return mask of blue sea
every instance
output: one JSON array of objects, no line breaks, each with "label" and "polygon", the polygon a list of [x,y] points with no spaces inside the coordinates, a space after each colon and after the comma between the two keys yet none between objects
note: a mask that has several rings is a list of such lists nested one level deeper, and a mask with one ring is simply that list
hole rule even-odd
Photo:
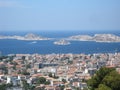
[{"label": "blue sea", "polygon": [[[36,53],[40,54],[44,54],[61,53],[69,53],[78,54],[83,53],[87,54],[100,53],[111,53],[120,52],[120,43],[103,43],[88,41],[71,41],[71,43],[72,44],[63,46],[57,45],[55,45],[53,44],[54,40],[36,41],[36,43],[32,43],[32,41],[13,40],[7,39],[1,39],[0,42],[0,51],[3,55],[12,54],[32,54]],[[71,31],[67,32],[62,31],[56,32],[57,31],[49,32],[51,31],[45,32],[41,31],[43,32],[0,32],[0,35],[24,35],[28,33],[32,33],[40,35],[47,37],[54,38],[61,38],[68,37],[74,35],[84,34],[91,35],[91,36],[97,33],[109,33],[117,35],[119,35],[118,32],[119,31],[113,32],[114,31],[108,32],[85,32],[73,31],[75,32]]]}]

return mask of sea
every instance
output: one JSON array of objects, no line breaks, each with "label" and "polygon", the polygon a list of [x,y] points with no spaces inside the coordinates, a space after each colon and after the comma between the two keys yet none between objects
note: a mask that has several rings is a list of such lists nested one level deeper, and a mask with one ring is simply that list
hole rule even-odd
[{"label": "sea", "polygon": [[[84,54],[104,53],[113,53],[120,52],[120,43],[112,43],[114,42],[108,43],[101,42],[85,41],[69,41],[72,43],[69,45],[56,45],[52,43],[56,40],[52,40],[34,41],[35,42],[31,41],[18,40],[10,39],[0,39],[0,53],[1,55],[16,54],[32,54],[36,53],[41,54],[54,54],[52,53],[59,54],[67,54],[65,53],[79,54],[83,53]],[[45,37],[53,38],[57,38],[57,39],[69,37],[75,35],[89,35],[93,36],[95,34],[114,34],[118,36],[120,36],[118,29],[116,32],[115,30],[111,31],[83,31],[68,31],[70,30],[62,31],[31,31],[27,30],[29,31],[0,31],[0,35],[19,35],[23,36],[27,34],[27,33],[31,33],[39,35]]]}]

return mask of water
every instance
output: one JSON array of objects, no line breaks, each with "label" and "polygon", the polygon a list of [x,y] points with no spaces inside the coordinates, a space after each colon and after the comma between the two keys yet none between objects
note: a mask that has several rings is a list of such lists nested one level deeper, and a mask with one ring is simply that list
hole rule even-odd
[{"label": "water", "polygon": [[[12,54],[16,54],[18,53],[29,54],[27,53],[31,54],[36,53],[43,54],[60,53],[71,53],[76,54],[83,53],[87,54],[100,53],[111,53],[120,52],[120,43],[103,43],[87,41],[71,41],[71,44],[69,45],[63,46],[55,45],[53,44],[54,40],[48,41],[50,40],[44,41],[38,41],[35,43],[31,43],[34,41],[30,41],[14,40],[5,39],[1,40],[0,41],[0,51],[1,51],[3,55]],[[52,37],[56,37],[58,38],[63,37],[67,37],[72,35],[76,35],[80,34],[76,32],[72,33],[66,33],[62,34],[62,32],[58,33],[55,32],[51,33],[52,32],[46,33],[42,32],[42,36]],[[16,34],[18,35],[22,35],[26,34],[26,32],[24,33],[20,32],[22,33]],[[7,34],[11,35],[13,35],[16,33],[6,33],[7,36]],[[41,36],[41,33],[40,34]]]},{"label": "water", "polygon": [[29,53],[31,54],[35,53],[44,54],[59,53],[84,53],[88,54],[97,53],[113,53],[117,50],[119,53],[120,51],[120,43],[99,43],[95,42],[79,41],[72,41],[70,45],[64,46],[54,45],[53,42],[55,41],[37,41],[37,43],[32,43],[32,41],[28,41],[14,40],[0,40],[0,51],[4,54],[6,55],[7,54],[25,53]]},{"label": "water", "polygon": [[46,31],[47,30],[43,31],[0,31],[0,35],[19,35],[23,36],[27,34],[28,33],[32,33],[47,37],[54,38],[68,37],[74,35],[80,35],[78,34],[82,35],[86,35],[85,34],[93,36],[95,34],[104,34],[102,33],[109,34],[107,33],[112,34],[114,34],[120,36],[119,31],[120,33],[120,31],[116,30],[114,30],[108,31],[110,30],[106,31],[107,30],[103,31],[105,30],[102,31],[98,30],[100,31],[95,30],[97,31],[93,30],[95,31],[89,31],[85,30],[81,31],[75,30],[74,31],[70,30],[58,31],[50,31],[52,30],[48,31],[50,30]]}]

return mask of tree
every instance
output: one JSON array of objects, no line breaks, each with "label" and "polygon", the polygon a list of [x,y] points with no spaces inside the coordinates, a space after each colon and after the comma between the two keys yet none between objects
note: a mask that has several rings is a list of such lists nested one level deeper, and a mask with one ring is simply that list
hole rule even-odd
[{"label": "tree", "polygon": [[34,90],[35,88],[34,84],[33,86],[32,84],[29,88],[31,89],[29,90]]},{"label": "tree", "polygon": [[89,81],[88,79],[88,83],[87,81],[90,90],[120,90],[120,74],[113,68],[107,68],[104,67],[100,68],[100,70],[94,75],[96,76],[93,76]]},{"label": "tree", "polygon": [[43,84],[48,85],[50,84],[50,81],[47,81]]},{"label": "tree", "polygon": [[14,85],[13,84],[12,82],[5,85],[8,86],[6,87],[10,88]]},{"label": "tree", "polygon": [[113,90],[120,90],[120,74],[118,72],[114,71],[113,70],[110,74],[106,75],[102,82],[104,84],[109,87]]},{"label": "tree", "polygon": [[52,73],[49,73],[49,77],[52,77]]},{"label": "tree", "polygon": [[98,88],[99,84],[101,84],[103,79],[105,79],[103,78],[111,72],[116,70],[114,68],[110,68],[102,67],[101,69],[100,67],[100,71],[99,69],[94,76],[89,80],[88,80],[87,84],[88,82],[88,86],[92,89],[90,90],[95,90],[95,88]]},{"label": "tree", "polygon": [[2,61],[4,59],[8,58],[8,56],[0,56],[0,60]]},{"label": "tree", "polygon": [[26,75],[30,75],[30,73],[25,70],[24,69],[21,73],[21,74]]},{"label": "tree", "polygon": [[1,84],[0,86],[0,90],[6,90],[6,84]]},{"label": "tree", "polygon": [[37,81],[37,84],[45,84],[46,80],[47,79],[43,77],[39,77]]},{"label": "tree", "polygon": [[50,83],[50,81],[47,81],[46,78],[42,77],[39,77],[37,80],[37,84],[42,84],[49,85]]},{"label": "tree", "polygon": [[30,87],[26,80],[24,80],[22,81],[24,90],[29,90]]},{"label": "tree", "polygon": [[69,59],[68,64],[73,64],[73,61],[70,61]]},{"label": "tree", "polygon": [[53,78],[56,79],[60,78],[54,74]]},{"label": "tree", "polygon": [[26,65],[26,69],[31,68],[31,66],[32,65],[28,64]]},{"label": "tree", "polygon": [[94,90],[94,88],[97,88],[99,84],[96,79],[96,77],[92,77],[91,79],[87,81],[88,87],[92,90]]},{"label": "tree", "polygon": [[62,82],[66,83],[67,82],[66,79],[62,79]]},{"label": "tree", "polygon": [[60,90],[64,90],[65,86],[63,85],[58,86],[60,87]]},{"label": "tree", "polygon": [[113,90],[111,88],[103,84],[100,84],[98,88],[98,89],[95,90]]},{"label": "tree", "polygon": [[2,67],[2,69],[4,72],[4,74],[8,74],[8,68],[6,67]]},{"label": "tree", "polygon": [[104,77],[111,72],[115,70],[115,68],[109,68],[104,67],[100,68],[100,70],[96,72],[96,79],[99,83],[100,84]]}]

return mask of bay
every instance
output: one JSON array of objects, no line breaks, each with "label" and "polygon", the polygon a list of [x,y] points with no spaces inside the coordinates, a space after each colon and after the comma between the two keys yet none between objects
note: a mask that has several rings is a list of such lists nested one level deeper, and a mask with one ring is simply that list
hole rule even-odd
[{"label": "bay", "polygon": [[31,43],[34,41],[29,41],[15,40],[3,39],[1,40],[0,41],[0,51],[1,51],[3,55],[12,54],[19,54],[17,53],[26,54],[33,54],[35,53],[44,54],[61,53],[71,53],[76,54],[83,53],[87,54],[100,53],[111,53],[120,52],[120,43],[101,43],[97,42],[85,41],[71,41],[71,44],[69,45],[55,45],[53,44],[54,40],[48,41],[50,40],[44,41],[36,41],[36,43]]},{"label": "bay", "polygon": [[[34,44],[33,41],[29,41],[15,40],[5,39],[1,39],[0,42],[0,51],[3,55],[12,54],[32,54],[36,53],[43,54],[60,53],[69,53],[78,54],[83,53],[87,54],[100,53],[111,53],[120,52],[120,43],[104,43],[88,41],[71,41],[71,44],[69,45],[55,45],[53,44],[54,40],[38,41],[37,40]],[[31,31],[27,32],[19,31],[9,31],[11,32],[5,31],[0,31],[0,35],[19,35],[23,36],[27,34],[27,33],[31,33],[41,35],[45,37],[54,38],[65,38],[74,35],[83,35],[85,34],[93,36],[95,34],[104,34],[102,33],[109,34],[107,33],[114,34],[120,36],[118,32],[120,31],[118,31],[112,30],[114,31],[90,31],[92,32],[86,31],[54,31]]]}]

